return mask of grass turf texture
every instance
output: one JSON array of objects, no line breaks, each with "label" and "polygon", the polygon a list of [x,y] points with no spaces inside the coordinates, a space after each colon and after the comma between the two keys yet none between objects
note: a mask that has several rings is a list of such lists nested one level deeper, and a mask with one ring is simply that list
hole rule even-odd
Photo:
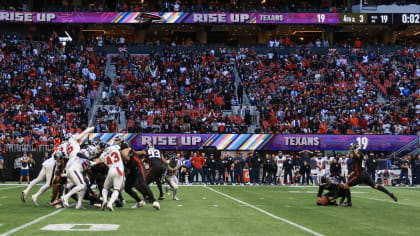
[{"label": "grass turf texture", "polygon": [[[91,207],[86,210],[65,209],[34,224],[20,230],[11,235],[88,235],[239,235],[312,235],[299,228],[262,213],[255,209],[231,199],[209,189],[210,188],[266,211],[274,215],[290,221],[324,235],[416,235],[420,230],[420,225],[418,221],[420,213],[420,189],[410,188],[389,188],[399,199],[399,203],[394,203],[387,195],[369,188],[352,188],[353,207],[349,208],[332,206],[326,207],[315,206],[317,188],[309,187],[282,187],[212,186],[208,187],[196,186],[181,186],[178,196],[181,201],[173,201],[170,197],[160,202],[161,210],[157,211],[149,204],[140,209],[130,208],[136,203],[128,195],[124,194],[127,204],[122,208],[115,208],[115,212],[110,212]],[[58,210],[47,205],[50,191],[46,192],[39,200],[40,207],[35,208],[32,204],[30,196],[37,191],[39,185],[31,191],[25,204],[20,201],[20,193],[26,186],[0,185],[0,235],[24,224]],[[120,225],[117,231],[97,232],[80,231],[64,232],[44,231],[40,229],[50,224],[73,224],[115,224]],[[84,229],[86,226],[78,226],[74,229]],[[157,196],[156,187],[152,187]]]}]

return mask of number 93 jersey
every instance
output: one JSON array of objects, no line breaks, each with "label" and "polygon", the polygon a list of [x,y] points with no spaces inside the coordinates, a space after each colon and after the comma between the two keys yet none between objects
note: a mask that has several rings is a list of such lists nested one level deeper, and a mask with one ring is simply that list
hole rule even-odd
[{"label": "number 93 jersey", "polygon": [[148,158],[151,160],[154,159],[161,159],[160,151],[157,149],[153,148],[149,148],[147,151]]},{"label": "number 93 jersey", "polygon": [[120,149],[117,145],[109,147],[101,154],[100,158],[101,162],[105,163],[108,167],[109,168],[113,167],[117,167],[121,170],[123,170],[123,163],[120,152]]}]

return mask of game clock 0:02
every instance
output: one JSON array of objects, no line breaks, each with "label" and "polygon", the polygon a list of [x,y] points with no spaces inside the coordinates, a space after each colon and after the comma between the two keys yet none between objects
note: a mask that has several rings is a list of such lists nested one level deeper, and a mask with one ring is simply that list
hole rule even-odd
[{"label": "game clock 0:02", "polygon": [[420,13],[406,13],[402,14],[396,14],[399,16],[395,17],[393,17],[397,19],[397,24],[420,24]]}]

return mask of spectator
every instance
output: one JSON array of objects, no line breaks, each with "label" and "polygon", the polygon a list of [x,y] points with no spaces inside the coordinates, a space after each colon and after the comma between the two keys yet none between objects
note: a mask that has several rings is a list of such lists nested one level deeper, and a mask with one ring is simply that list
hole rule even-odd
[{"label": "spectator", "polygon": [[204,156],[198,156],[196,152],[194,152],[194,154],[192,158],[191,159],[191,164],[193,168],[192,175],[192,179],[191,183],[195,181],[197,184],[198,182],[198,174],[200,174],[201,180],[204,185],[206,182],[206,177],[205,177],[203,172],[203,168],[206,162]]},{"label": "spectator", "polygon": [[243,169],[245,165],[245,162],[240,152],[238,152],[237,151],[236,156],[233,160],[234,168],[234,176],[233,185],[238,184],[239,184],[242,186],[244,185],[243,174]]},{"label": "spectator", "polygon": [[29,169],[29,176],[31,178],[29,179],[34,178],[35,174],[34,172],[35,164],[36,163],[33,157],[33,155],[31,152],[29,155],[28,165]]},{"label": "spectator", "polygon": [[401,171],[400,174],[399,178],[399,182],[398,186],[404,182],[407,186],[409,183],[408,175],[409,163],[406,157],[405,157],[401,159],[400,166]]},{"label": "spectator", "polygon": [[375,157],[374,153],[370,153],[365,165],[366,165],[368,173],[371,178],[375,183],[376,181],[376,172],[378,167],[376,158]]},{"label": "spectator", "polygon": [[21,158],[20,156],[21,167],[20,168],[20,175],[19,184],[21,184],[24,176],[25,176],[28,184],[29,184],[30,180],[29,171],[29,165],[30,159],[27,154],[26,151]]}]

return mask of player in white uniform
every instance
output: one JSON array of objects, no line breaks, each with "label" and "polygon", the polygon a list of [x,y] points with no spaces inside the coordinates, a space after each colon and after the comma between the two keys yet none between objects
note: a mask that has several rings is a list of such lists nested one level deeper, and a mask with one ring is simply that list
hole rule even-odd
[{"label": "player in white uniform", "polygon": [[325,156],[323,160],[324,160],[325,167],[324,171],[324,175],[325,175],[329,176],[330,174],[330,167],[332,163],[334,158],[333,157]]},{"label": "player in white uniform", "polygon": [[347,162],[347,158],[345,156],[341,156],[339,160],[341,165],[341,170],[342,174],[341,172],[343,178],[345,179],[346,176],[348,171]]},{"label": "player in white uniform", "polygon": [[323,164],[323,160],[320,154],[319,154],[315,161],[316,161],[317,178],[317,183],[320,184],[321,182],[321,178],[324,174]]},{"label": "player in white uniform", "polygon": [[277,183],[281,184],[281,181],[284,175],[283,164],[286,159],[283,155],[281,151],[279,151],[278,155],[275,156],[275,158],[277,166],[276,179],[277,177]]},{"label": "player in white uniform", "polygon": [[[107,176],[105,180],[104,187],[102,191],[102,195],[103,199],[102,208],[104,209],[105,205],[110,211],[113,211],[113,204],[117,199],[121,190],[123,189],[124,181],[124,167],[122,158],[120,152],[120,145],[112,145],[114,146],[107,147],[96,161],[92,162],[91,161],[91,165],[97,165],[95,164],[103,163],[109,167]],[[108,191],[113,187],[113,192],[109,201],[108,200]]]},{"label": "player in white uniform", "polygon": [[65,152],[69,160],[66,165],[66,174],[68,179],[72,181],[72,184],[68,185],[68,189],[73,185],[77,185],[66,194],[67,195],[62,196],[61,201],[64,207],[69,207],[68,199],[73,195],[77,193],[78,197],[78,201],[76,205],[76,209],[81,209],[83,197],[87,186],[84,180],[83,171],[89,168],[90,163],[87,159],[81,158],[78,155],[80,151],[80,146],[83,142],[88,136],[89,132],[93,131],[94,129],[93,127],[89,127],[79,135],[74,135],[69,139],[65,148]]},{"label": "player in white uniform", "polygon": [[25,202],[26,200],[27,195],[32,188],[38,183],[42,181],[46,181],[46,182],[38,191],[38,192],[33,195],[32,196],[32,200],[35,206],[39,206],[37,201],[39,196],[43,194],[48,188],[50,188],[55,177],[55,171],[57,164],[57,160],[60,160],[64,154],[65,153],[59,152],[54,152],[51,157],[45,160],[42,164],[42,168],[37,178],[31,181],[27,188],[23,191],[22,192],[22,201]]},{"label": "player in white uniform", "polygon": [[169,196],[169,194],[168,190],[174,191],[173,192],[173,200],[179,200],[176,196],[178,189],[178,179],[176,175],[178,171],[178,169],[182,166],[182,162],[179,160],[175,158],[171,158],[170,160],[166,160],[161,154],[161,159],[167,170],[165,178],[166,181],[170,187],[166,186],[166,191]]}]

